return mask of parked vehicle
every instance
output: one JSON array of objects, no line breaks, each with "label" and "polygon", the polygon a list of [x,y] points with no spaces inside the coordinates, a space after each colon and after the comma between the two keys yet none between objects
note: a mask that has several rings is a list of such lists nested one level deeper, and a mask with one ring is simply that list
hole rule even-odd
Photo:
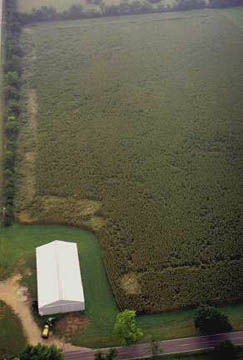
[{"label": "parked vehicle", "polygon": [[50,331],[50,326],[47,324],[45,324],[42,330],[41,336],[43,337],[41,338],[47,339],[49,337]]}]

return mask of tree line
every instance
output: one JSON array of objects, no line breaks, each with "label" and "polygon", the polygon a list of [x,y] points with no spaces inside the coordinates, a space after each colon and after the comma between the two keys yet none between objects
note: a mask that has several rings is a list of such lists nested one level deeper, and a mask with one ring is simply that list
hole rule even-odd
[{"label": "tree line", "polygon": [[4,2],[4,14],[5,26],[4,31],[5,37],[4,46],[5,44],[3,64],[4,62],[4,86],[5,106],[6,110],[4,116],[4,121],[5,149],[3,165],[4,183],[4,204],[3,219],[4,225],[10,225],[12,221],[13,217],[14,190],[15,176],[14,172],[16,144],[18,133],[18,124],[20,113],[20,104],[19,106],[21,79],[21,58],[23,54],[19,44],[19,39],[22,25],[17,14],[17,0],[9,0]]},{"label": "tree line", "polygon": [[[23,25],[35,22],[46,21],[50,21],[67,20],[89,18],[109,16],[117,16],[150,13],[158,13],[172,11],[182,11],[207,8],[221,8],[234,7],[243,5],[243,0],[210,0],[207,2],[204,0],[178,0],[172,5],[165,5],[159,0],[150,0],[146,1],[132,0],[134,1],[123,0],[117,5],[114,4],[110,5],[105,4],[103,0],[85,0],[90,3],[97,5],[98,9],[93,9],[85,10],[82,5],[73,5],[67,10],[59,12],[53,7],[43,6],[38,9],[33,9],[32,12],[28,13],[19,14],[19,20]],[[156,7],[152,6],[156,3]]]}]

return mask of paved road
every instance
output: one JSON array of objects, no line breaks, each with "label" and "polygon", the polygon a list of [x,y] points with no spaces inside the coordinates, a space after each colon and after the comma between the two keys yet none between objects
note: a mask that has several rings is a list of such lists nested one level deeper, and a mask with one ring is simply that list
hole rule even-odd
[{"label": "paved road", "polygon": [[[230,333],[207,336],[184,338],[172,340],[163,341],[159,342],[159,349],[162,354],[169,354],[186,352],[204,349],[209,349],[214,347],[218,343],[224,340],[230,340],[236,345],[243,344],[243,330],[238,332],[232,332]],[[141,357],[147,357],[151,356],[151,346],[148,342],[144,344],[140,344],[127,347],[121,347],[117,348],[118,352],[117,360],[122,360],[133,359]],[[95,351],[91,349],[89,350],[78,351],[72,352],[64,352],[64,360],[93,360]]]}]

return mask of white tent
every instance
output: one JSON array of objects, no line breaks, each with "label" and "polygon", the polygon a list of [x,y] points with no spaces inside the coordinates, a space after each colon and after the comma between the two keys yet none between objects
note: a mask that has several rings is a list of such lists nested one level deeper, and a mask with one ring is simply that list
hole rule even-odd
[{"label": "white tent", "polygon": [[50,314],[84,310],[85,304],[78,255],[77,247],[76,243],[67,242],[55,240],[55,241],[36,248],[37,276],[38,300],[39,315],[46,315]]}]

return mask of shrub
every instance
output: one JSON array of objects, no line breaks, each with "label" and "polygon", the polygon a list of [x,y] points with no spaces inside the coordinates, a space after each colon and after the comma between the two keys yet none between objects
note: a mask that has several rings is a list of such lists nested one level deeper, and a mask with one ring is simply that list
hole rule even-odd
[{"label": "shrub", "polygon": [[197,310],[196,312],[194,321],[196,329],[198,329],[199,330],[201,334],[215,334],[217,333],[228,332],[232,330],[232,327],[228,320],[227,316],[226,316],[219,311],[215,308],[207,305],[201,305]]},{"label": "shrub", "polygon": [[54,345],[49,346],[41,344],[35,345],[37,346],[28,345],[25,350],[21,352],[19,356],[19,360],[62,360],[63,358],[61,351],[57,349],[58,348]]},{"label": "shrub", "polygon": [[19,76],[17,72],[15,71],[9,71],[7,74],[6,78],[8,85],[18,88],[19,88],[20,84]]}]

